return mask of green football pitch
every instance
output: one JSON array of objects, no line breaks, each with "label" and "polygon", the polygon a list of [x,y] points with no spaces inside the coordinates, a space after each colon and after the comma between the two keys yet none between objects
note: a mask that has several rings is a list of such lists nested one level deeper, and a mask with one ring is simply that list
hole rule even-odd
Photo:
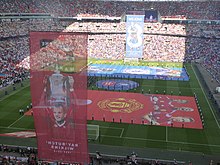
[{"label": "green football pitch", "polygon": [[[141,148],[157,148],[167,150],[172,150],[194,152],[198,152],[208,154],[220,154],[220,129],[219,118],[212,103],[208,98],[197,73],[197,68],[190,64],[185,64],[190,77],[190,81],[175,81],[153,80],[143,80],[137,79],[136,81],[140,83],[140,85],[137,89],[128,91],[131,92],[142,92],[142,89],[147,92],[164,94],[164,90],[168,94],[188,96],[192,96],[196,92],[198,99],[203,114],[205,126],[203,130],[157,126],[143,125],[104,122],[98,121],[88,121],[88,124],[95,125],[99,125],[99,138],[96,140],[88,142],[91,143],[118,146],[123,146]],[[30,104],[31,100],[29,83],[27,82],[23,87],[19,88],[0,98],[0,134],[25,130],[34,130],[33,116],[21,116],[19,113],[19,109],[26,109],[26,106]],[[25,139],[0,136],[0,143],[24,146],[36,146],[36,138],[31,138]],[[1,92],[6,92],[2,90]]]}]

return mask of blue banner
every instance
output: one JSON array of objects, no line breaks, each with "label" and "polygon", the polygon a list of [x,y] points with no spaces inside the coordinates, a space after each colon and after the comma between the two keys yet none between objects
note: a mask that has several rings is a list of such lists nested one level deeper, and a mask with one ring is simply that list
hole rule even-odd
[{"label": "blue banner", "polygon": [[143,39],[144,21],[144,15],[127,15],[126,18],[126,58],[142,58],[143,52]]}]

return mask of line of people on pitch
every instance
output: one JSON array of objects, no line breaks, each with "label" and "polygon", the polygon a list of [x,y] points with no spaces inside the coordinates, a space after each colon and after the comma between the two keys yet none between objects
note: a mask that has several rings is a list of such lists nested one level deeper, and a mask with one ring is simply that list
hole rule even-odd
[{"label": "line of people on pitch", "polygon": [[[19,108],[19,113],[20,115],[24,115],[25,113],[25,111],[22,107],[20,110]],[[32,103],[29,104],[31,105],[27,105],[26,110],[27,111],[29,111],[32,107]]]}]

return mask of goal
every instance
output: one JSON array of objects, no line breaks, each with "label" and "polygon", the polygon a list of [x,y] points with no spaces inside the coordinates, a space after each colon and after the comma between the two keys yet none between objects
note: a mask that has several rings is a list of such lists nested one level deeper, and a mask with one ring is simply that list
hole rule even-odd
[{"label": "goal", "polygon": [[95,125],[87,124],[88,139],[89,140],[97,140],[99,136],[99,125]]}]

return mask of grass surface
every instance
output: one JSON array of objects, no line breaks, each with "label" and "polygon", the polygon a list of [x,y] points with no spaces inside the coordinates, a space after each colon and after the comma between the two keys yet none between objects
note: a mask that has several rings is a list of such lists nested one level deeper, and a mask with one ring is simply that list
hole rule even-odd
[{"label": "grass surface", "polygon": [[[136,147],[144,148],[142,147],[157,148],[171,150],[199,152],[210,154],[220,154],[220,133],[219,120],[211,103],[207,98],[204,91],[201,86],[196,75],[196,69],[191,64],[187,64],[186,67],[190,77],[190,82],[155,80],[144,80],[136,79],[141,84],[137,89],[128,91],[140,93],[143,89],[145,93],[163,93],[177,95],[192,96],[196,93],[204,116],[205,124],[205,128],[202,130],[156,126],[138,125],[133,124],[113,123],[94,121],[88,121],[88,124],[99,125],[100,127],[100,136],[99,140],[89,143],[98,143],[107,145]],[[34,130],[33,118],[30,116],[21,116],[18,111],[22,108],[26,110],[26,106],[30,104],[31,100],[30,93],[30,89],[28,84],[16,90],[1,98],[0,105],[0,133],[14,132],[22,130]],[[1,144],[2,143],[17,145],[27,145],[36,146],[36,142],[35,139],[24,139],[14,140],[17,138],[7,137],[0,137]],[[95,90],[94,83],[88,88]],[[102,78],[98,77],[97,80]]]}]

